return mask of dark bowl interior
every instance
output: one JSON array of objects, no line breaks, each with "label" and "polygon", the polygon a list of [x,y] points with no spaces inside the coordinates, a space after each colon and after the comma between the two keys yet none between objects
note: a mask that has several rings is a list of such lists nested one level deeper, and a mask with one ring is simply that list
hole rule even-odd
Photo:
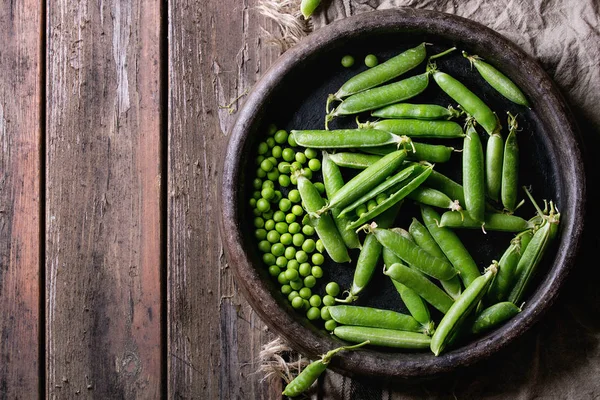
[{"label": "dark bowl interior", "polygon": [[[584,215],[584,183],[579,138],[567,106],[549,78],[539,66],[516,46],[495,32],[472,21],[438,12],[408,9],[366,13],[334,23],[314,33],[282,56],[256,85],[240,112],[231,134],[223,171],[221,229],[229,263],[234,269],[238,284],[253,307],[271,328],[286,339],[297,350],[312,358],[340,345],[340,341],[293,310],[262,262],[253,236],[252,213],[248,205],[255,166],[256,145],[265,138],[268,125],[272,123],[283,129],[322,129],[327,95],[334,92],[350,77],[366,68],[362,61],[365,55],[372,53],[384,60],[422,42],[429,42],[428,54],[434,54],[453,46],[472,54],[478,54],[507,75],[525,92],[531,102],[531,110],[518,106],[503,98],[492,89],[457,51],[437,61],[438,67],[463,82],[500,115],[506,137],[506,111],[519,115],[521,156],[520,184],[531,185],[536,200],[553,199],[561,211],[560,235],[543,261],[542,272],[530,291],[523,312],[499,329],[437,357],[428,352],[406,352],[372,348],[343,353],[334,359],[330,367],[348,375],[360,374],[385,378],[427,377],[471,364],[494,353],[527,330],[553,302],[578,250]],[[513,235],[495,232],[485,235],[478,231],[457,231],[481,269],[501,256]],[[389,280],[378,271],[356,304],[407,312]],[[345,289],[352,283],[353,267],[338,265],[329,260],[323,267],[325,274],[313,291],[323,294],[325,283],[335,279]],[[415,103],[456,104],[440,90],[432,79],[426,91],[410,101]],[[460,182],[461,154],[455,154],[449,163],[436,165],[436,169]],[[412,217],[418,215],[418,208],[406,202],[395,226],[407,228]],[[355,127],[354,117],[336,119],[329,128]],[[342,68],[339,61],[344,54],[354,54],[356,62],[353,68]],[[533,216],[533,208],[528,202],[517,213],[526,218]],[[462,140],[443,142],[457,148],[462,148]],[[402,77],[424,72],[424,64]],[[352,252],[353,261],[359,255]]]}]

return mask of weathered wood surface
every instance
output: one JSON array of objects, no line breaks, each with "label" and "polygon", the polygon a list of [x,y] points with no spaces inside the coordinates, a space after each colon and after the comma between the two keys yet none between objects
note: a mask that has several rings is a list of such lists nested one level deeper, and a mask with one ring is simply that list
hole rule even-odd
[{"label": "weathered wood surface", "polygon": [[0,5],[0,91],[0,399],[37,398],[40,390],[39,367],[44,364],[39,358],[40,323],[40,148],[42,137],[41,102],[43,80],[40,73],[43,57],[41,44],[42,14],[41,4],[37,1],[10,2],[4,0]]},{"label": "weathered wood surface", "polygon": [[74,398],[77,394],[99,398],[159,398],[161,393],[161,233],[160,225],[162,97],[161,90],[161,1],[90,1],[50,0],[48,4],[47,53],[46,264],[46,368],[47,372],[46,395],[52,398]]}]

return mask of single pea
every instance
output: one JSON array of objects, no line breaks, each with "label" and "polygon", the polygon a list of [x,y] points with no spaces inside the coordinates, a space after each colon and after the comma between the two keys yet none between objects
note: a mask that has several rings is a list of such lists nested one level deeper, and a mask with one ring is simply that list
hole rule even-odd
[{"label": "single pea", "polygon": [[291,175],[290,177],[290,181],[292,185],[297,185],[297,176],[295,175]]},{"label": "single pea", "polygon": [[292,291],[292,289],[290,285],[288,284],[284,285],[282,285],[281,290],[282,294],[287,295],[289,295]]},{"label": "single pea", "polygon": [[299,276],[298,271],[294,269],[288,269],[285,271],[286,277],[289,281],[291,281],[296,280]]},{"label": "single pea", "polygon": [[296,260],[301,263],[303,263],[308,261],[308,257],[307,253],[302,250],[296,252]]},{"label": "single pea", "polygon": [[277,167],[278,171],[282,174],[289,174],[291,171],[291,165],[289,162],[283,161],[279,163],[278,163]]},{"label": "single pea", "polygon": [[318,279],[323,277],[323,269],[319,266],[313,266],[311,269],[311,275]]},{"label": "single pea", "polygon": [[302,171],[303,176],[310,180],[313,178],[313,171],[311,169],[307,168],[303,168]]},{"label": "single pea", "polygon": [[293,161],[291,164],[290,169],[291,167],[291,171],[297,171],[302,169],[302,164],[297,161]]},{"label": "single pea", "polygon": [[[266,220],[271,220],[273,216],[274,212],[274,211],[270,209],[270,210],[267,211],[262,213],[261,216]],[[265,221],[265,226],[266,226],[266,222]],[[264,228],[267,229],[266,227]],[[273,226],[274,228],[274,225]]]},{"label": "single pea", "polygon": [[314,235],[315,231],[315,230],[312,226],[308,225],[304,225],[302,228],[302,232],[307,236],[311,236]]},{"label": "single pea", "polygon": [[292,236],[291,234],[286,232],[280,236],[280,241],[283,245],[288,246],[292,244]]},{"label": "single pea", "polygon": [[304,212],[302,206],[296,204],[296,205],[293,206],[291,211],[292,211],[293,214],[297,216],[301,216]]},{"label": "single pea", "polygon": [[263,262],[267,265],[272,265],[276,263],[276,257],[271,253],[267,253],[263,254]]},{"label": "single pea", "polygon": [[301,164],[305,164],[307,161],[307,159],[306,155],[302,152],[296,152],[295,157],[296,161],[300,163]]},{"label": "single pea", "polygon": [[304,287],[303,280],[301,279],[296,279],[298,280],[291,281],[290,284],[294,290],[299,290],[303,288]]},{"label": "single pea", "polygon": [[276,143],[282,144],[286,142],[288,138],[288,133],[284,130],[279,130],[275,133],[274,138]]},{"label": "single pea", "polygon": [[260,228],[255,230],[255,235],[256,239],[260,241],[266,239],[267,231],[264,229]]},{"label": "single pea", "polygon": [[288,135],[288,144],[293,147],[296,147],[297,145],[297,144],[293,136],[294,135]]},{"label": "single pea", "polygon": [[320,312],[319,308],[315,307],[310,307],[306,315],[309,320],[316,320],[320,318]]},{"label": "single pea", "polygon": [[290,162],[294,161],[295,157],[295,153],[293,149],[289,148],[285,148],[282,152],[282,156],[283,160],[289,163]]},{"label": "single pea", "polygon": [[332,318],[329,311],[327,306],[325,306],[321,308],[321,318],[325,321],[331,320]]},{"label": "single pea", "polygon": [[279,210],[278,210],[274,212],[273,219],[276,222],[281,222],[285,220],[285,214],[283,211]]},{"label": "single pea", "polygon": [[268,127],[267,129],[267,133],[269,136],[273,136],[276,132],[278,130],[275,124],[271,123]]},{"label": "single pea", "polygon": [[266,153],[267,153],[268,149],[269,149],[267,143],[263,142],[260,142],[258,146],[258,154],[263,155]]},{"label": "single pea", "polygon": [[[301,230],[302,228],[300,224],[296,222],[293,222],[289,224],[288,230],[290,234],[298,234]],[[292,214],[287,214],[290,215],[294,215]],[[296,217],[295,214],[294,217]],[[299,240],[298,238],[297,240]]]},{"label": "single pea", "polygon": [[325,187],[323,183],[319,182],[315,182],[314,185],[318,192],[322,195],[325,193]]},{"label": "single pea", "polygon": [[265,230],[270,231],[274,230],[275,228],[275,223],[273,219],[269,219],[265,222],[264,226]]},{"label": "single pea", "polygon": [[352,67],[354,64],[354,57],[350,55],[346,55],[342,57],[341,61],[341,65],[346,68]]},{"label": "single pea", "polygon": [[311,266],[309,263],[305,262],[305,263],[300,264],[299,271],[300,276],[305,277],[309,276],[311,273]]},{"label": "single pea", "polygon": [[316,243],[316,248],[319,253],[323,253],[325,249],[323,243],[321,239],[318,239]]},{"label": "single pea", "polygon": [[269,180],[264,180],[262,184],[260,189],[271,188],[274,190],[275,188],[274,182],[273,182]]},{"label": "single pea", "polygon": [[271,151],[272,156],[277,159],[281,158],[282,156],[282,150],[281,146],[275,145]]},{"label": "single pea", "polygon": [[297,233],[293,235],[293,244],[298,247],[301,247],[304,242],[305,238],[303,234],[299,233]]},{"label": "single pea", "polygon": [[367,205],[365,204],[360,204],[355,210],[357,216],[360,217],[367,212]]},{"label": "single pea", "polygon": [[288,199],[293,203],[299,203],[301,200],[300,194],[298,190],[297,189],[293,189],[289,191],[288,195]]},{"label": "single pea", "polygon": [[252,198],[249,201],[249,203],[250,207],[255,208],[256,206],[256,199]]},{"label": "single pea", "polygon": [[253,215],[256,217],[260,217],[262,215],[261,211],[256,208],[255,207],[252,211]]},{"label": "single pea", "polygon": [[289,269],[293,269],[298,270],[299,268],[300,263],[298,262],[296,261],[298,260],[292,259],[294,260],[289,260],[288,263],[287,268]]},{"label": "single pea", "polygon": [[[277,257],[284,255],[285,247],[283,244],[279,243],[274,243],[271,247],[271,253]],[[287,265],[287,260],[286,263]]]},{"label": "single pea", "polygon": [[298,291],[294,290],[293,291],[289,293],[288,297],[288,301],[292,302],[294,298],[299,297]]},{"label": "single pea", "polygon": [[261,194],[262,197],[267,200],[271,200],[275,195],[275,191],[271,188],[269,187],[265,187],[267,188],[262,189]]},{"label": "single pea", "polygon": [[290,210],[292,206],[292,202],[289,199],[283,198],[279,201],[279,209],[282,211],[286,212]]},{"label": "single pea", "polygon": [[[291,227],[292,224],[295,223],[296,217],[297,216],[292,213],[287,213],[285,217],[285,221],[289,224],[290,224],[290,227]],[[299,224],[298,225],[299,227]],[[299,228],[300,230],[300,227]]]},{"label": "single pea", "polygon": [[304,287],[303,288],[299,290],[299,295],[304,299],[308,299],[312,296],[312,292],[310,288]]},{"label": "single pea", "polygon": [[314,276],[310,275],[304,278],[304,286],[310,288],[314,287],[316,284],[316,279]]},{"label": "single pea", "polygon": [[280,174],[278,178],[278,181],[281,187],[289,187],[291,183],[291,180],[289,176],[288,175]]},{"label": "single pea", "polygon": [[323,264],[325,260],[323,255],[319,253],[313,253],[311,257],[311,261],[313,265],[319,266]]},{"label": "single pea", "polygon": [[277,222],[275,226],[276,231],[280,233],[280,234],[287,233],[288,231],[288,224],[284,222]]},{"label": "single pea", "polygon": [[335,320],[331,319],[326,321],[325,320],[324,326],[326,330],[331,332],[334,331],[337,326],[337,324]]},{"label": "single pea", "polygon": [[302,250],[306,252],[307,253],[313,253],[315,250],[316,244],[314,240],[310,238],[304,241],[302,245]]},{"label": "single pea", "polygon": [[287,284],[289,283],[289,279],[286,278],[286,271],[283,271],[279,273],[278,278],[278,282],[282,285]]},{"label": "single pea", "polygon": [[279,171],[277,169],[273,169],[273,170],[267,173],[267,178],[272,181],[278,181],[278,179],[280,175]]},{"label": "single pea", "polygon": [[256,190],[258,190],[262,188],[263,181],[261,179],[257,178],[256,177],[253,181],[253,188]]},{"label": "single pea", "polygon": [[260,217],[255,217],[254,220],[254,226],[257,228],[263,228],[265,223],[264,219]]},{"label": "single pea", "polygon": [[268,159],[266,159],[261,162],[260,167],[263,171],[268,172],[272,170],[274,166],[274,164]]},{"label": "single pea", "polygon": [[[284,254],[285,258],[289,260],[295,259],[296,251],[295,247],[290,246],[286,248]],[[289,233],[284,234],[287,235],[289,235]],[[295,261],[297,261],[296,259]]]},{"label": "single pea", "polygon": [[338,295],[340,291],[340,287],[339,287],[338,283],[334,282],[329,282],[326,286],[326,293],[334,297]]},{"label": "single pea", "polygon": [[370,54],[366,56],[364,61],[366,66],[370,68],[374,67],[374,66],[378,65],[378,60],[376,56],[372,54]]},{"label": "single pea", "polygon": [[264,213],[265,212],[269,210],[270,210],[270,205],[268,200],[264,198],[261,198],[257,200],[257,204],[256,206],[258,210]]},{"label": "single pea", "polygon": [[387,198],[388,197],[387,194],[383,193],[380,193],[376,198],[376,202],[378,205],[384,202]]},{"label": "single pea", "polygon": [[270,148],[274,147],[276,143],[274,139],[271,137],[270,137],[266,139],[266,142],[269,148]]},{"label": "single pea", "polygon": [[309,169],[313,171],[319,171],[321,168],[321,162],[317,159],[311,159],[310,161],[309,159],[308,165]]},{"label": "single pea", "polygon": [[323,304],[326,306],[332,306],[336,304],[336,302],[334,296],[332,296],[328,294],[328,295],[323,296]]},{"label": "single pea", "polygon": [[322,303],[321,297],[317,294],[315,294],[310,297],[309,302],[313,307],[320,307]]},{"label": "single pea", "polygon": [[304,305],[304,299],[301,297],[298,296],[293,299],[291,304],[294,309],[301,309]]},{"label": "single pea", "polygon": [[308,300],[309,299],[302,299],[304,300],[303,303],[303,309],[304,311],[308,311],[310,308],[310,304]]},{"label": "single pea", "polygon": [[265,160],[266,157],[264,155],[260,155],[258,156],[257,156],[255,160],[255,164],[260,166],[260,164],[261,164],[263,160]]},{"label": "single pea", "polygon": [[266,253],[270,252],[271,247],[271,243],[269,241],[265,240],[261,240],[258,245],[259,250],[264,253]]},{"label": "single pea", "polygon": [[285,268],[287,265],[288,261],[287,257],[286,259],[283,255],[278,257],[277,258],[275,264],[281,268]]},{"label": "single pea", "polygon": [[259,167],[256,172],[257,177],[261,178],[265,178],[267,175],[266,171]]},{"label": "single pea", "polygon": [[280,233],[274,230],[270,230],[267,235],[267,240],[272,243],[276,243],[279,241],[280,237]]},{"label": "single pea", "polygon": [[257,200],[261,198],[261,194],[260,191],[254,191],[253,194],[253,198]]},{"label": "single pea", "polygon": [[372,199],[367,202],[367,210],[370,211],[377,207],[377,202],[373,199]]},{"label": "single pea", "polygon": [[313,159],[317,158],[319,154],[317,150],[312,148],[306,148],[304,152],[305,156],[309,159]]},{"label": "single pea", "polygon": [[269,274],[274,277],[278,276],[280,274],[281,270],[277,265],[271,265],[269,268]]},{"label": "single pea", "polygon": [[271,163],[273,166],[274,168],[278,163],[277,159],[273,156],[271,156],[267,158]]}]

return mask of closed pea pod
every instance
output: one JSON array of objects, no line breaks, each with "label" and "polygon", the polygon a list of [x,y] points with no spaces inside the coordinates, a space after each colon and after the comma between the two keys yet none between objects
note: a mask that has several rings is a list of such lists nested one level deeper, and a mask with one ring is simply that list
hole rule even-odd
[{"label": "closed pea pod", "polygon": [[500,325],[518,314],[522,310],[511,302],[499,302],[485,309],[479,313],[475,319],[471,328],[471,332],[474,334],[479,334],[490,330]]},{"label": "closed pea pod", "polygon": [[457,200],[452,200],[445,194],[435,189],[423,186],[420,186],[410,193],[407,197],[419,203],[436,207],[449,209],[452,211],[461,211],[462,208]]},{"label": "closed pea pod", "polygon": [[529,107],[528,101],[526,97],[517,85],[512,82],[507,76],[488,63],[482,60],[479,56],[475,55],[470,56],[465,52],[463,50],[462,54],[466,58],[474,65],[480,74],[490,85],[493,88],[506,98],[517,104]]},{"label": "closed pea pod", "polygon": [[465,208],[472,219],[482,224],[484,223],[485,201],[484,157],[482,147],[479,135],[475,129],[473,120],[469,119],[467,122],[466,136],[464,140],[462,169],[463,173],[463,186],[465,201]]},{"label": "closed pea pod", "polygon": [[[340,263],[349,262],[350,258],[345,244],[331,216],[326,214],[316,218],[311,218],[314,229],[321,240],[325,249],[334,262]],[[309,215],[316,212],[326,204],[315,187],[300,171],[296,174],[298,187],[302,201]]]},{"label": "closed pea pod", "polygon": [[435,104],[421,104],[397,103],[372,111],[371,115],[375,117],[386,118],[401,118],[427,120],[439,120],[456,118],[460,116],[462,112],[450,106],[446,108]]},{"label": "closed pea pod", "polygon": [[432,208],[428,206],[421,206],[421,213],[425,225],[450,262],[459,273],[459,276],[466,288],[481,274],[475,262],[456,234],[450,229],[438,226],[438,222],[440,218],[439,214]]},{"label": "closed pea pod", "polygon": [[502,171],[501,190],[501,197],[502,203],[505,209],[512,212],[516,209],[517,203],[518,180],[519,158],[519,148],[517,138],[517,132],[518,126],[516,117],[508,113],[509,133],[506,140],[504,150]]},{"label": "closed pea pod", "polygon": [[486,145],[485,170],[485,176],[486,194],[493,200],[499,202],[502,183],[503,151],[504,153],[504,142],[500,133],[500,126],[498,123],[498,130],[489,136]]},{"label": "closed pea pod", "polygon": [[473,311],[487,290],[497,272],[497,268],[496,264],[492,264],[484,273],[473,281],[453,304],[443,317],[432,337],[431,344],[431,351],[437,356],[443,351],[448,343],[460,328],[462,324]]},{"label": "closed pea pod", "polygon": [[462,185],[461,185],[444,175],[437,171],[432,171],[431,175],[428,178],[425,182],[427,186],[440,191],[445,194],[450,198],[458,201],[460,205],[465,206],[464,191]]},{"label": "closed pea pod", "polygon": [[[328,153],[323,152],[322,161],[322,176],[326,194],[329,200],[343,185],[344,187],[344,182],[341,172],[338,167],[333,161]],[[332,209],[332,216],[346,246],[351,249],[360,247],[360,242],[356,231],[345,229],[350,221],[348,218],[339,217],[339,209]]]},{"label": "closed pea pod", "polygon": [[341,351],[348,350],[352,350],[361,347],[370,343],[368,340],[353,346],[348,346],[340,347],[330,351],[324,355],[323,355],[321,359],[313,362],[306,367],[296,378],[286,385],[282,394],[291,397],[295,397],[308,390],[311,386],[326,369],[332,358],[336,354]]},{"label": "closed pea pod", "polygon": [[[514,215],[499,213],[485,213],[483,228],[487,231],[496,231],[513,232],[517,233],[534,227],[534,223]],[[462,215],[456,212],[449,211],[442,214],[439,225],[440,227],[458,228],[481,229],[483,224],[474,220],[468,215]]]},{"label": "closed pea pod", "polygon": [[320,149],[365,148],[393,144],[397,147],[403,144],[410,143],[410,139],[396,135],[392,133],[374,129],[363,130],[357,129],[342,129],[338,130],[291,130],[292,135],[298,146]]},{"label": "closed pea pod", "polygon": [[381,130],[398,135],[404,135],[413,138],[435,138],[439,139],[450,138],[461,138],[465,136],[462,128],[458,123],[451,121],[432,121],[403,119],[385,119],[377,121],[370,121],[363,123],[358,123],[358,129],[374,129]]},{"label": "closed pea pod", "polygon": [[431,339],[426,334],[411,332],[388,329],[345,325],[336,327],[333,333],[341,339],[351,342],[361,342],[365,340],[369,341],[371,345],[385,347],[408,349],[424,349],[429,347]]},{"label": "closed pea pod", "polygon": [[420,323],[411,316],[392,311],[367,307],[344,305],[338,305],[336,306],[330,306],[328,310],[332,318],[340,324],[345,325],[359,326],[398,330],[423,333],[424,328]]},{"label": "closed pea pod", "polygon": [[321,0],[302,0],[300,6],[300,10],[304,18],[307,19],[312,15],[315,10],[319,5]]},{"label": "closed pea pod", "polygon": [[[438,145],[426,143],[418,143],[411,140],[410,142],[410,146],[405,146],[407,152],[407,160],[418,161],[426,161],[432,163],[443,163],[449,161],[455,149],[452,147],[442,145]],[[385,155],[396,150],[398,146],[390,145],[384,145],[386,146],[371,147],[360,149],[364,152],[375,155]]]}]

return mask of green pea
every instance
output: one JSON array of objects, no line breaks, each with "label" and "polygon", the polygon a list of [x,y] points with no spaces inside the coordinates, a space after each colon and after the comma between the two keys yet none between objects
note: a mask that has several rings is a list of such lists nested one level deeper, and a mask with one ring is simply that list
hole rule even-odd
[{"label": "green pea", "polygon": [[267,200],[271,200],[274,196],[275,195],[275,191],[272,188],[268,187],[263,189],[262,188],[261,195],[262,197]]},{"label": "green pea", "polygon": [[264,227],[267,231],[270,231],[275,229],[275,224],[274,220],[270,219],[265,222]]},{"label": "green pea", "polygon": [[293,136],[294,135],[288,135],[288,144],[293,147],[296,147],[297,145],[297,144]]},{"label": "green pea", "polygon": [[290,177],[290,181],[292,185],[297,185],[297,176],[295,175],[291,175]]},{"label": "green pea", "polygon": [[307,236],[311,236],[315,234],[315,228],[309,225],[304,225],[302,228],[302,232]]},{"label": "green pea", "polygon": [[264,155],[268,150],[269,149],[267,143],[263,142],[260,142],[258,146],[258,152],[260,155]]},{"label": "green pea", "polygon": [[330,314],[329,310],[327,306],[325,306],[321,308],[321,318],[325,321],[331,320],[332,318]]},{"label": "green pea", "polygon": [[319,171],[321,168],[321,162],[317,159],[311,159],[310,161],[309,159],[308,165],[309,169],[313,171]]},{"label": "green pea", "polygon": [[367,202],[367,209],[368,211],[372,211],[373,209],[377,207],[377,203],[376,200],[372,199]]},{"label": "green pea", "polygon": [[323,304],[326,306],[334,306],[336,303],[334,296],[328,294],[323,297]]},{"label": "green pea", "polygon": [[260,189],[271,188],[274,190],[275,188],[274,182],[273,182],[269,180],[264,180],[266,181],[263,181],[261,186]]},{"label": "green pea", "polygon": [[267,253],[263,254],[263,262],[267,265],[272,265],[276,263],[276,257],[271,253]]},{"label": "green pea", "polygon": [[280,237],[280,241],[283,245],[288,246],[292,244],[292,236],[290,233],[286,232],[287,233],[283,233]]},{"label": "green pea", "polygon": [[283,198],[279,201],[279,203],[278,205],[280,210],[286,212],[290,210],[292,206],[291,200]]},{"label": "green pea", "polygon": [[288,133],[284,130],[279,130],[275,133],[274,138],[276,143],[282,144],[286,142],[288,138]]},{"label": "green pea", "polygon": [[257,178],[256,177],[253,181],[253,188],[257,190],[258,190],[262,188],[263,181],[261,179]]},{"label": "green pea", "polygon": [[257,200],[257,204],[256,206],[259,211],[264,212],[270,210],[270,205],[269,201],[264,198],[261,198]]},{"label": "green pea", "polygon": [[302,169],[302,165],[301,163],[297,161],[293,161],[291,164],[291,170],[294,171],[300,170]]},{"label": "green pea", "polygon": [[309,160],[317,158],[318,154],[319,154],[317,150],[312,148],[306,148],[304,152],[305,155]]},{"label": "green pea", "polygon": [[335,330],[337,327],[337,322],[332,319],[326,321],[325,322],[324,326],[326,330],[331,332]]},{"label": "green pea", "polygon": [[306,287],[303,287],[303,288],[299,290],[299,295],[304,299],[308,299],[312,296],[312,292],[310,288]]},{"label": "green pea", "polygon": [[292,189],[288,194],[288,200],[294,203],[299,203],[301,200],[300,194],[298,190],[296,189]]},{"label": "green pea", "polygon": [[319,308],[315,307],[311,307],[307,312],[307,318],[310,320],[316,320],[320,318],[321,314]]},{"label": "green pea", "polygon": [[274,277],[278,276],[281,272],[281,269],[276,265],[271,265],[269,268],[269,274]]},{"label": "green pea", "polygon": [[282,152],[282,157],[287,163],[292,162],[295,158],[295,153],[293,149],[289,148],[285,148]]},{"label": "green pea", "polygon": [[281,174],[278,178],[278,183],[279,181],[280,186],[285,187],[289,187],[291,183],[291,180],[289,176]]},{"label": "green pea", "polygon": [[270,252],[271,247],[271,243],[269,241],[265,240],[261,240],[258,245],[260,251],[264,253],[266,253]]},{"label": "green pea", "polygon": [[281,234],[289,232],[288,231],[288,224],[284,222],[277,222],[275,226],[276,231]]},{"label": "green pea", "polygon": [[252,212],[255,217],[258,217],[262,215],[261,211],[256,208],[254,208]]},{"label": "green pea", "polygon": [[388,197],[389,196],[385,193],[379,193],[381,194],[377,195],[376,200],[377,205],[378,205],[384,202]]},{"label": "green pea", "polygon": [[366,56],[364,62],[366,66],[370,68],[374,67],[378,65],[378,60],[376,56],[372,54],[370,54]]},{"label": "green pea", "polygon": [[281,161],[277,166],[278,171],[283,174],[289,174],[291,171],[291,164],[285,161]]},{"label": "green pea", "polygon": [[305,277],[309,276],[311,273],[311,266],[310,264],[305,262],[306,263],[302,263],[299,268],[299,272],[300,276]]},{"label": "green pea", "polygon": [[[288,213],[285,217],[285,221],[289,224],[290,224],[290,227],[294,222],[295,224],[296,217],[297,216],[292,213]],[[292,228],[287,228],[290,229]],[[300,227],[299,228],[300,230]]]},{"label": "green pea", "polygon": [[316,245],[314,240],[309,238],[304,241],[302,245],[302,251],[303,249],[306,253],[310,253],[314,252]]},{"label": "green pea", "polygon": [[267,211],[262,213],[261,216],[266,220],[271,220],[273,216],[273,210],[269,210]]},{"label": "green pea", "polygon": [[313,171],[309,168],[303,168],[302,171],[303,176],[309,180],[311,180],[313,177]]},{"label": "green pea", "polygon": [[315,294],[311,296],[309,300],[310,305],[314,307],[320,307],[322,303],[322,300],[320,296],[316,294]]},{"label": "green pea", "polygon": [[266,142],[269,147],[270,148],[274,147],[276,142],[275,141],[272,137],[270,137],[266,139]]},{"label": "green pea", "polygon": [[289,283],[289,279],[287,279],[286,274],[287,271],[282,271],[278,276],[278,282],[283,285]]},{"label": "green pea", "polygon": [[257,228],[263,228],[265,224],[264,221],[264,219],[260,217],[256,217],[254,220],[254,226]]},{"label": "green pea", "polygon": [[[297,252],[295,248],[291,246],[285,249],[284,255],[287,260],[290,260],[295,259],[296,252]],[[289,235],[289,233],[286,233],[286,235]]]},{"label": "green pea", "polygon": [[304,164],[307,162],[307,158],[305,154],[301,152],[296,152],[295,157],[296,161],[300,163],[300,164]]},{"label": "green pea", "polygon": [[338,283],[334,282],[329,282],[326,286],[326,293],[334,297],[338,296],[340,291],[340,287],[339,287]]},{"label": "green pea", "polygon": [[314,183],[314,185],[315,187],[321,195],[325,194],[325,188],[324,184],[320,182],[318,182]]},{"label": "green pea", "polygon": [[318,266],[323,264],[325,259],[323,255],[319,253],[313,253],[311,257],[312,264],[316,265]]},{"label": "green pea", "polygon": [[304,235],[301,234],[301,233],[297,233],[293,235],[293,244],[298,247],[301,247],[304,242]]},{"label": "green pea", "polygon": [[252,198],[249,200],[249,204],[251,208],[255,208],[256,206],[256,199]]},{"label": "green pea", "polygon": [[298,290],[302,289],[304,287],[302,279],[296,279],[298,280],[291,281],[290,284],[293,289],[297,291]]},{"label": "green pea", "polygon": [[288,259],[286,258],[282,255],[283,256],[278,256],[276,260],[275,264],[281,268],[285,268],[288,262]]},{"label": "green pea", "polygon": [[261,155],[260,155],[256,157],[255,161],[256,165],[257,165],[261,166],[260,165],[263,160],[265,160],[265,156]]},{"label": "green pea", "polygon": [[313,266],[311,269],[311,275],[318,279],[323,277],[323,270],[321,267],[317,266]]},{"label": "green pea", "polygon": [[274,166],[270,159],[265,159],[260,163],[260,167],[263,171],[268,172],[272,170]]},{"label": "green pea", "polygon": [[272,156],[276,158],[277,159],[282,157],[282,150],[281,146],[275,145],[271,151],[272,155]]},{"label": "green pea", "polygon": [[279,171],[277,169],[273,169],[273,170],[267,173],[267,178],[272,181],[277,181],[280,175]]},{"label": "green pea", "polygon": [[285,274],[286,278],[290,281],[292,281],[296,280],[299,276],[298,271],[293,269],[287,269],[285,272]]},{"label": "green pea", "polygon": [[350,55],[346,55],[342,57],[341,62],[342,66],[346,68],[352,67],[354,64],[354,57]]},{"label": "green pea", "polygon": [[297,291],[295,289],[288,294],[288,301],[291,302],[292,302],[294,298],[299,297],[299,295]]},{"label": "green pea", "polygon": [[284,254],[285,248],[283,244],[279,243],[274,243],[271,248],[271,253],[277,257],[281,256]]},{"label": "green pea", "polygon": [[261,198],[261,194],[260,191],[254,191],[253,194],[253,198],[257,200]]},{"label": "green pea", "polygon": [[259,178],[263,178],[267,176],[267,173],[263,169],[259,167],[256,172],[257,177]]},{"label": "green pea", "polygon": [[316,284],[316,279],[314,276],[310,275],[304,278],[304,286],[308,288],[311,288],[315,286]]},{"label": "green pea", "polygon": [[279,222],[284,221],[285,217],[285,213],[280,210],[276,210],[273,215],[273,219],[275,222]]},{"label": "green pea", "polygon": [[368,209],[366,204],[360,204],[355,210],[356,214],[359,218],[362,217],[363,214],[367,213]]},{"label": "green pea", "polygon": [[283,196],[280,190],[276,190],[275,189],[274,194],[273,198],[269,201],[272,203],[277,203],[278,205],[279,201],[283,198]]},{"label": "green pea", "polygon": [[291,286],[286,284],[281,287],[281,290],[282,294],[287,295],[289,295],[292,291],[292,290]]},{"label": "green pea", "polygon": [[298,309],[302,308],[304,304],[304,300],[303,298],[298,296],[293,299],[291,304],[294,309]]},{"label": "green pea", "polygon": [[275,124],[271,123],[267,128],[267,133],[269,136],[273,136],[276,132],[278,130]]},{"label": "green pea", "polygon": [[308,260],[308,256],[306,252],[302,250],[296,252],[296,260],[301,263],[307,262]]},{"label": "green pea", "polygon": [[279,241],[280,237],[280,236],[279,232],[272,230],[268,232],[267,236],[267,240],[272,243],[275,243]]},{"label": "green pea", "polygon": [[[298,234],[301,230],[302,228],[300,224],[296,222],[291,222],[289,225],[288,230],[290,234]],[[293,215],[293,214],[287,214],[289,215]],[[294,215],[294,219],[296,216]]]},{"label": "green pea", "polygon": [[318,239],[316,243],[316,248],[319,253],[323,253],[325,250],[323,243],[321,239]]},{"label": "green pea", "polygon": [[300,263],[297,260],[293,259],[291,260],[289,260],[287,266],[288,269],[293,269],[298,270],[299,268]]}]

